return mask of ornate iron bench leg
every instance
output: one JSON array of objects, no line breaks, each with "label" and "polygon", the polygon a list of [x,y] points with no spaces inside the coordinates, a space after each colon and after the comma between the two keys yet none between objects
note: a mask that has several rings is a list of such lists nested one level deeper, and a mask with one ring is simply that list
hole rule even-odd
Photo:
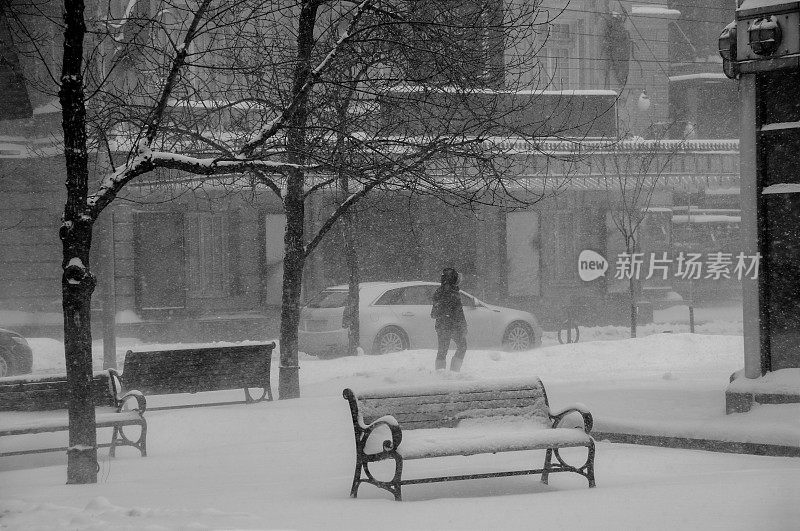
[{"label": "ornate iron bench leg", "polygon": [[[355,497],[354,492],[356,492],[361,482],[367,482],[379,488],[389,491],[394,497],[396,501],[402,501],[402,482],[401,478],[403,465],[401,456],[397,454],[392,454],[389,456],[395,460],[395,472],[393,478],[389,481],[382,481],[375,478],[369,468],[369,461],[366,460],[361,462],[366,479],[361,479],[360,475],[360,471],[357,466],[356,474],[351,492],[351,497]],[[384,457],[383,459],[388,459],[388,457]]]},{"label": "ornate iron bench leg", "polygon": [[391,486],[388,490],[393,493],[396,501],[402,501],[402,492],[401,488],[402,484],[401,479],[402,474],[403,462],[402,457],[396,454],[393,455],[396,462],[396,467],[395,474],[391,482]]},{"label": "ornate iron bench leg", "polygon": [[143,457],[147,456],[146,444],[147,424],[145,420],[141,426],[141,432],[137,447],[140,450],[142,458]]},{"label": "ornate iron bench leg", "polygon": [[119,445],[127,445],[139,449],[142,457],[147,455],[146,445],[147,425],[146,421],[143,418],[141,421],[134,424],[140,426],[140,433],[137,440],[133,441],[127,437],[124,431],[124,425],[122,424],[115,425],[109,452],[110,457],[115,457],[115,448]]},{"label": "ornate iron bench leg", "polygon": [[541,482],[544,484],[548,484],[549,478],[549,471],[551,467],[552,449],[547,449],[544,462],[543,471],[541,475]]},{"label": "ornate iron bench leg", "polygon": [[595,446],[593,440],[588,449],[588,457],[586,467],[586,476],[588,480],[590,489],[591,488],[595,487],[594,463],[595,451]]},{"label": "ornate iron bench leg", "polygon": [[117,443],[120,429],[117,425],[113,427],[112,439],[109,450],[109,456],[113,458],[115,455],[115,450]]},{"label": "ornate iron bench leg", "polygon": [[357,456],[354,477],[350,493],[350,497],[356,498],[361,481],[362,463],[361,461]]}]

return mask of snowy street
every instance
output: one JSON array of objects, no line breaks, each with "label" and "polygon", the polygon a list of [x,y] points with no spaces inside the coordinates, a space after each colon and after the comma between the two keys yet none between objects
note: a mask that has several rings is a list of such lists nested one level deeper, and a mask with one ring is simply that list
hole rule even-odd
[{"label": "snowy street", "polygon": [[[594,413],[596,431],[620,423],[644,429],[656,425],[663,433],[680,433],[800,445],[800,405],[760,406],[747,415],[724,415],[724,392],[728,376],[741,365],[741,336],[660,334],[632,340],[614,340],[550,346],[525,353],[469,351],[461,374],[433,371],[433,350],[417,350],[387,355],[323,360],[302,358],[302,399],[268,403],[149,412],[149,457],[141,458],[136,450],[124,447],[112,461],[103,449],[99,484],[76,487],[65,486],[64,456],[56,453],[0,460],[0,524],[12,529],[217,529],[221,528],[266,529],[527,529],[792,529],[799,518],[800,458],[766,457],[597,442],[597,489],[588,489],[585,480],[574,474],[554,475],[547,487],[531,476],[406,486],[403,503],[395,503],[386,492],[364,484],[356,501],[348,497],[354,459],[352,424],[341,392],[344,387],[387,386],[451,379],[483,379],[538,374],[545,383],[553,409],[582,401]],[[407,477],[420,477],[443,472],[466,473],[539,466],[543,451],[413,461],[406,464]],[[201,395],[174,397],[150,397],[150,407],[176,400],[204,400]],[[25,436],[1,442],[3,449],[25,444]],[[240,393],[222,393],[236,400]]]}]

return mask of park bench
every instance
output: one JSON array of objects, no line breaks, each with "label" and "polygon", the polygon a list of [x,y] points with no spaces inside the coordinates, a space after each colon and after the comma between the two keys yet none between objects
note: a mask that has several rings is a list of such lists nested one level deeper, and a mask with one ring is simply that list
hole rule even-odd
[{"label": "park bench", "polygon": [[[344,389],[343,394],[349,403],[355,435],[356,463],[350,497],[356,497],[360,483],[369,483],[392,493],[398,502],[402,499],[402,485],[541,473],[541,481],[546,484],[549,474],[557,472],[574,472],[586,477],[590,487],[595,487],[594,468],[595,445],[590,433],[593,421],[590,413],[580,404],[555,413],[550,411],[544,386],[537,377],[523,379],[447,382],[426,386],[393,387],[384,389],[360,391]],[[408,460],[471,455],[526,450],[545,450],[544,466],[538,469],[406,479],[402,479],[403,463]],[[558,451],[566,447],[587,447],[586,462],[577,467],[567,464]],[[370,463],[394,459],[395,467],[393,478],[387,481],[378,480],[369,469]],[[561,427],[574,422],[579,414],[581,427]]]},{"label": "park bench", "polygon": [[[244,401],[221,401],[172,405],[150,408],[153,410],[256,402],[273,399],[270,381],[271,360],[275,342],[242,345],[171,349],[145,350],[128,350],[125,357],[122,379],[125,388],[138,389],[148,395],[159,395],[244,389]],[[249,389],[261,389],[254,396]]]},{"label": "park bench", "polygon": [[[0,378],[0,437],[51,432],[69,431],[68,417],[69,385],[65,374],[58,375],[36,376],[29,375]],[[110,447],[109,453],[113,458],[116,446],[125,445],[137,448],[146,457],[146,445],[147,423],[143,416],[146,409],[146,399],[141,392],[134,390],[118,396],[121,387],[118,372],[110,369],[93,373],[92,395],[95,406],[96,428],[113,428],[111,443],[97,445],[103,447]],[[68,447],[49,447],[40,449],[30,449],[0,453],[0,457],[55,451],[67,451]],[[128,426],[139,426],[139,437],[132,441],[123,430]],[[133,404],[135,399],[135,409],[126,409]]]}]

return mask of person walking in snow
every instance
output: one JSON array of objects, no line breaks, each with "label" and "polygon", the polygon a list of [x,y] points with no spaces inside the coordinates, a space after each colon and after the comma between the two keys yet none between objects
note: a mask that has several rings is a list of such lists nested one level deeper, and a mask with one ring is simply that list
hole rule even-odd
[{"label": "person walking in snow", "polygon": [[441,285],[437,288],[432,297],[432,303],[431,317],[435,319],[435,327],[438,339],[438,348],[435,365],[436,370],[446,369],[446,358],[451,340],[455,342],[456,348],[450,367],[451,371],[459,371],[463,362],[467,347],[466,335],[467,331],[467,325],[463,310],[459,285],[460,275],[454,268],[443,268],[441,279]]}]

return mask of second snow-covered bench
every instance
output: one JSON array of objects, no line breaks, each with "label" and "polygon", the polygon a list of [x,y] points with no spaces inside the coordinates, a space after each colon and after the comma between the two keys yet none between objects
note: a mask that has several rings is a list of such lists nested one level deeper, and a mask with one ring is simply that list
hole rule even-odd
[{"label": "second snow-covered bench", "polygon": [[[349,403],[355,435],[356,455],[355,471],[350,497],[356,497],[360,483],[369,483],[392,493],[398,502],[402,499],[401,486],[411,484],[530,474],[541,474],[542,483],[548,483],[548,474],[558,472],[575,472],[587,478],[590,487],[595,487],[594,468],[595,445],[590,433],[593,421],[591,415],[584,406],[578,405],[556,412],[551,412],[544,386],[537,377],[523,379],[446,382],[434,385],[359,391],[344,389],[343,394]],[[402,479],[403,462],[407,460],[525,450],[545,450],[544,466],[539,469],[408,479]],[[371,463],[385,460],[395,460],[394,477],[386,482],[376,479],[368,467]],[[586,462],[577,467],[567,464],[559,453],[559,448],[584,447],[588,449]],[[571,412],[582,416],[582,427],[559,427]]]},{"label": "second snow-covered bench", "polygon": [[[270,381],[271,359],[276,342],[189,348],[148,350],[130,350],[126,352],[122,381],[126,388],[137,389],[149,396],[156,395],[209,392],[240,389],[244,389],[244,401],[205,402],[152,407],[151,410],[222,405],[236,403],[252,403],[273,399]],[[261,390],[251,394],[251,390]]]}]

